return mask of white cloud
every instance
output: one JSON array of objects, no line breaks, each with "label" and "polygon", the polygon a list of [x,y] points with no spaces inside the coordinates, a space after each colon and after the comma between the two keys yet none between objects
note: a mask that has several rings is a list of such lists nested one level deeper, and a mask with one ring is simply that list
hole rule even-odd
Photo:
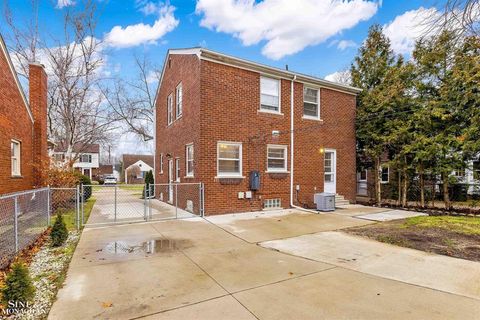
[{"label": "white cloud", "polygon": [[152,25],[141,23],[124,27],[118,26],[113,27],[112,30],[105,35],[105,42],[110,46],[120,48],[124,48],[131,47],[143,44],[154,44],[166,34],[176,28],[179,22],[174,16],[175,7],[168,5],[161,5],[159,8],[158,17],[154,24]]},{"label": "white cloud", "polygon": [[158,82],[160,77],[160,72],[155,70],[150,70],[147,75],[146,78],[146,82],[149,84],[154,84]]},{"label": "white cloud", "polygon": [[72,0],[58,0],[57,3],[56,8],[61,9],[68,6],[74,5],[76,3]]},{"label": "white cloud", "polygon": [[338,42],[337,47],[338,49],[342,50],[342,51],[352,47],[352,48],[357,47],[357,43],[351,40],[342,40]]},{"label": "white cloud", "polygon": [[328,75],[325,78],[325,80],[339,83],[349,85],[351,84],[351,75],[349,71],[347,70],[343,70],[345,71],[338,71]]},{"label": "white cloud", "polygon": [[158,14],[161,10],[162,6],[162,2],[155,2],[143,0],[136,0],[136,5],[137,9],[146,15]]},{"label": "white cloud", "polygon": [[429,26],[429,21],[434,21],[435,17],[439,17],[440,13],[434,8],[427,9],[423,7],[418,8],[420,9],[408,11],[398,16],[392,21],[383,26],[383,32],[391,41],[392,50],[399,54],[410,54],[414,47],[416,40],[423,36],[432,34],[436,31],[434,27]]},{"label": "white cloud", "polygon": [[374,15],[379,7],[379,3],[375,1],[361,0],[344,1],[334,0],[266,0],[257,3],[253,0],[197,0],[196,13],[203,16],[200,25],[219,32],[231,34],[238,38],[247,46],[256,44],[262,41],[267,41],[261,51],[264,55],[272,59],[278,59],[298,52],[309,46],[321,43],[342,31],[353,27],[361,21],[367,20]]}]

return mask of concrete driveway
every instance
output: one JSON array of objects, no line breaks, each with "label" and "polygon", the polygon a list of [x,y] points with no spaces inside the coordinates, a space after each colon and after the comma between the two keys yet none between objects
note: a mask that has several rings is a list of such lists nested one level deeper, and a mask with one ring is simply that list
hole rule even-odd
[{"label": "concrete driveway", "polygon": [[[380,248],[367,244],[360,268],[354,261],[364,245],[362,238],[349,239],[342,247],[339,242],[347,240],[330,235],[344,235],[339,229],[373,222],[345,215],[329,214],[317,215],[295,211],[220,216],[206,219],[198,218],[85,229],[72,261],[64,287],[60,291],[50,314],[49,319],[133,319],[137,318],[158,319],[414,319],[480,319],[480,295],[476,289],[480,264],[443,256],[425,265],[417,262],[425,259],[424,253],[412,250],[406,263],[399,267],[403,249],[379,243]],[[437,286],[418,283],[421,276],[433,270],[441,283],[458,282],[457,286]],[[471,284],[464,283],[466,273],[471,273]],[[344,263],[337,259],[346,257],[352,261]],[[380,272],[375,270],[388,270],[391,265],[393,272]],[[353,257],[347,255],[350,246]],[[399,273],[402,277],[395,277],[391,274]],[[382,264],[382,257],[389,258]]]}]

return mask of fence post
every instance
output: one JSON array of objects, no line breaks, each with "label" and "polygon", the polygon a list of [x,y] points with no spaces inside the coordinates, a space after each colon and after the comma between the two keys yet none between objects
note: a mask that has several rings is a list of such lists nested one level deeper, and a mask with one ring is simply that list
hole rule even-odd
[{"label": "fence post", "polygon": [[116,222],[117,218],[117,185],[115,185],[114,188],[114,222]]},{"label": "fence post", "polygon": [[81,222],[83,226],[85,224],[84,217],[84,187],[82,183],[80,187],[81,193],[80,193],[81,209],[80,207],[81,213]]},{"label": "fence post", "polygon": [[177,220],[178,217],[178,184],[175,184],[175,214]]},{"label": "fence post", "polygon": [[51,190],[50,186],[48,186],[47,193],[47,226],[50,226],[51,220]]},{"label": "fence post", "polygon": [[147,192],[148,194],[147,188],[147,184],[144,184],[144,189],[143,193],[144,201],[144,220],[147,221]]},{"label": "fence post", "polygon": [[149,187],[149,191],[148,206],[148,219],[151,219],[152,218],[151,207],[151,197],[152,199],[151,193],[151,189],[152,185],[150,183]]},{"label": "fence post", "polygon": [[201,195],[201,217],[204,217],[204,184],[202,183],[200,183]]},{"label": "fence post", "polygon": [[[76,188],[76,222],[77,232],[80,228],[80,185],[77,185]],[[82,197],[83,199],[83,194]]]},{"label": "fence post", "polygon": [[14,228],[15,246],[15,252],[18,252],[18,198],[19,197],[15,196],[14,205]]}]

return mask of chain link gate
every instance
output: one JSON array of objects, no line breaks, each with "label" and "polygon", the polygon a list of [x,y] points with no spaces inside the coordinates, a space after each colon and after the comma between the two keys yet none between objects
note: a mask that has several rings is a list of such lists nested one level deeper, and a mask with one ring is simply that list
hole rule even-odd
[{"label": "chain link gate", "polygon": [[[196,217],[203,216],[203,209],[204,187],[202,183],[173,183],[171,184],[129,185],[82,185],[80,192],[80,212],[82,224],[88,226],[110,224],[117,224],[172,219]],[[91,197],[95,198],[95,203],[88,219],[85,218],[85,201]]]}]

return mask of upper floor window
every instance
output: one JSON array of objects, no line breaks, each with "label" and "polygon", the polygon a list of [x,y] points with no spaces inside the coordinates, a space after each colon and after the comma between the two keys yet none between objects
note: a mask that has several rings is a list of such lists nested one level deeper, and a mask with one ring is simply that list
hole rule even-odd
[{"label": "upper floor window", "polygon": [[183,99],[182,88],[182,83],[181,83],[177,86],[176,91],[176,117],[177,119],[181,117],[183,112],[182,99]]},{"label": "upper floor window", "polygon": [[270,112],[280,113],[280,80],[266,77],[260,77],[260,81],[261,103],[260,110]]},{"label": "upper floor window", "polygon": [[191,144],[186,146],[186,176],[189,177],[193,177],[194,175],[194,169],[193,165],[194,153],[193,144]]},{"label": "upper floor window", "polygon": [[217,146],[217,167],[218,171],[217,173],[219,177],[240,177],[242,174],[242,143],[226,142],[219,142]]},{"label": "upper floor window", "polygon": [[283,172],[287,171],[287,146],[273,145],[268,145],[267,150],[267,171],[272,172]]},{"label": "upper floor window", "polygon": [[303,98],[304,101],[303,106],[304,109],[303,112],[304,117],[309,118],[319,119],[320,117],[319,98],[319,91],[320,90],[307,87],[304,87]]},{"label": "upper floor window", "polygon": [[19,141],[13,140],[11,142],[11,175],[14,176],[20,176],[21,174],[21,144]]},{"label": "upper floor window", "polygon": [[80,162],[85,163],[91,163],[92,161],[92,155],[81,155],[80,158]]},{"label": "upper floor window", "polygon": [[167,99],[167,123],[168,125],[172,124],[173,120],[173,99],[172,94],[170,94]]},{"label": "upper floor window", "polygon": [[53,156],[55,160],[55,161],[59,161],[60,162],[65,160],[65,155],[62,153],[57,153],[53,155]]}]

